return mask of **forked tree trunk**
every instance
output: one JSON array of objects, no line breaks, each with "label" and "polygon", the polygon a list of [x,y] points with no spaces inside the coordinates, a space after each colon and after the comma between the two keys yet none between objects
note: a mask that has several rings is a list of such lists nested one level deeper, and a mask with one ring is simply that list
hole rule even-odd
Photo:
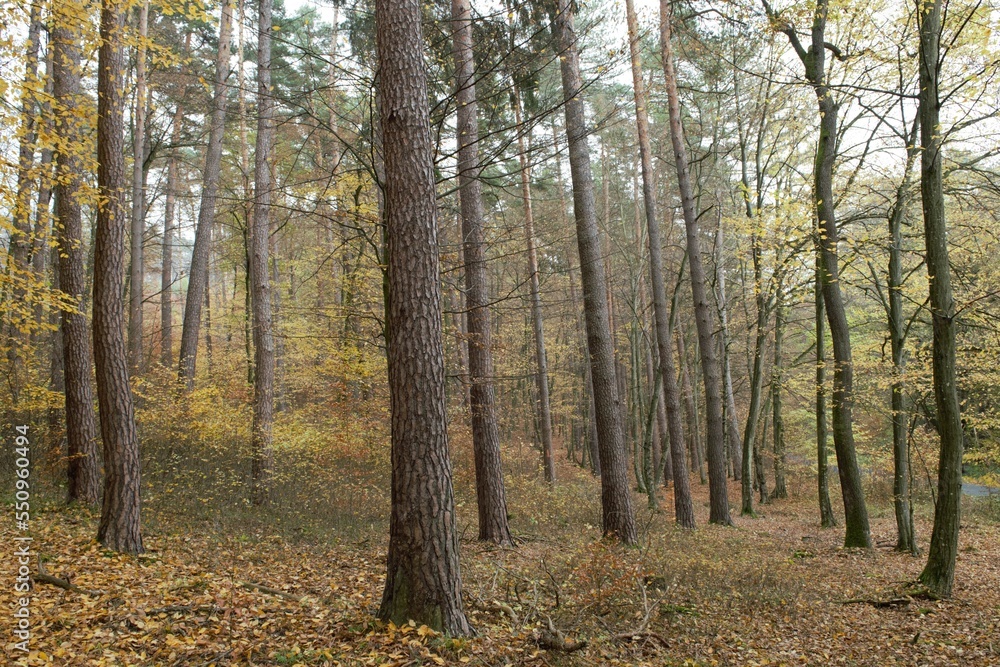
[{"label": "forked tree trunk", "polygon": [[[68,500],[95,505],[99,497],[100,474],[97,453],[97,429],[91,381],[91,346],[84,306],[85,290],[81,205],[78,198],[84,171],[81,156],[75,149],[57,153],[56,205],[59,289],[68,295],[76,307],[74,312],[61,308],[62,348],[65,395],[66,437],[68,446]],[[60,8],[54,6],[52,19],[53,67],[53,95],[58,107],[56,128],[66,147],[81,147],[85,142],[82,110],[88,102],[81,92],[81,52],[78,35],[74,33],[70,17],[63,14]]]},{"label": "forked tree trunk", "polygon": [[598,440],[602,494],[603,532],[616,537],[628,545],[638,541],[627,472],[628,462],[624,439],[622,407],[617,384],[614,349],[606,288],[607,284],[598,231],[584,106],[581,97],[583,85],[570,0],[558,0],[554,29],[559,51],[564,100],[565,122],[568,141],[574,200],[574,211],[584,295],[584,306]]},{"label": "forked tree trunk", "polygon": [[179,378],[189,390],[193,388],[201,320],[201,312],[206,287],[210,248],[210,237],[217,203],[228,96],[228,81],[230,74],[230,58],[233,8],[231,0],[222,0],[218,53],[215,65],[216,72],[208,141],[202,187],[202,194],[189,273],[187,294],[185,304],[179,359]]},{"label": "forked tree trunk", "polygon": [[953,588],[960,524],[963,441],[960,405],[957,397],[955,324],[956,310],[951,290],[949,257],[943,193],[941,148],[942,136],[939,120],[941,102],[938,90],[938,70],[940,59],[941,0],[934,0],[920,6],[920,85],[921,185],[927,264],[930,286],[930,304],[933,320],[933,375],[940,447],[938,478],[938,493],[927,563],[920,576],[921,582],[939,596],[950,597]]},{"label": "forked tree trunk", "polygon": [[831,46],[825,40],[825,29],[830,0],[817,0],[811,30],[811,42],[807,52],[800,42],[795,28],[774,13],[767,1],[763,0],[766,11],[774,21],[779,22],[804,66],[806,77],[816,95],[820,120],[820,134],[817,145],[814,169],[814,202],[820,224],[820,240],[822,260],[822,288],[834,352],[833,433],[845,512],[845,547],[871,548],[869,521],[857,459],[853,431],[853,367],[849,326],[840,286],[838,245],[839,235],[834,205],[833,179],[837,148],[839,106],[828,84],[825,65],[827,49]]},{"label": "forked tree trunk", "polygon": [[123,276],[127,212],[124,197],[126,185],[123,128],[123,45],[124,19],[123,6],[115,0],[104,0],[101,10],[98,73],[98,116],[97,125],[98,189],[104,204],[98,207],[94,254],[93,330],[96,374],[105,470],[103,501],[97,540],[114,551],[136,554],[144,551],[140,527],[140,462],[132,396],[129,381],[123,317]]},{"label": "forked tree trunk", "polygon": [[537,254],[535,244],[534,220],[530,184],[530,168],[522,124],[522,107],[520,90],[515,85],[513,91],[515,118],[517,127],[518,153],[521,176],[521,190],[525,220],[524,224],[530,283],[531,313],[535,346],[536,372],[536,389],[538,393],[538,416],[541,428],[543,461],[545,480],[551,484],[555,482],[550,400],[549,392],[547,356],[545,346]]},{"label": "forked tree trunk", "polygon": [[725,429],[723,420],[721,375],[714,344],[715,322],[706,289],[706,277],[702,261],[699,224],[695,212],[682,125],[671,41],[671,9],[669,0],[660,0],[660,31],[662,58],[668,101],[671,136],[686,231],[688,257],[706,400],[706,451],[708,462],[710,501],[710,522],[725,525],[733,524],[729,512],[725,450]]},{"label": "forked tree trunk", "polygon": [[689,484],[689,478],[684,451],[684,437],[676,370],[673,360],[671,339],[672,333],[664,273],[661,231],[655,191],[655,175],[653,169],[647,106],[648,102],[641,68],[638,21],[633,0],[626,0],[626,5],[633,85],[636,108],[637,133],[639,141],[643,197],[650,257],[650,278],[653,302],[657,349],[669,441],[669,452],[674,484],[675,521],[683,527],[693,528],[695,524]]},{"label": "forked tree trunk", "polygon": [[385,211],[388,262],[388,364],[391,416],[392,464],[392,504],[386,580],[378,617],[401,625],[411,620],[457,637],[473,633],[463,609],[451,469],[448,444],[434,172],[422,32],[422,4],[417,0],[376,0],[376,39],[380,90],[378,94],[384,161]]},{"label": "forked tree trunk", "polygon": [[140,371],[142,363],[143,307],[143,284],[144,280],[143,247],[145,212],[144,164],[145,152],[146,98],[146,42],[148,26],[148,0],[144,0],[139,9],[138,26],[138,46],[136,52],[136,82],[134,115],[132,194],[130,245],[129,316],[127,340],[129,371],[134,374]]},{"label": "forked tree trunk", "polygon": [[471,414],[479,525],[479,539],[510,546],[513,542],[509,527],[496,412],[487,273],[486,268],[483,209],[480,179],[478,116],[475,82],[475,66],[472,46],[473,38],[471,7],[469,0],[452,0],[451,12],[456,80],[459,191],[461,208],[466,307],[468,334]]},{"label": "forked tree trunk", "polygon": [[271,492],[271,479],[274,465],[272,432],[274,405],[275,349],[272,325],[272,309],[269,267],[270,212],[272,184],[271,173],[273,134],[273,101],[271,89],[271,41],[273,0],[259,0],[257,57],[257,102],[258,116],[255,155],[255,180],[253,225],[250,237],[250,273],[254,350],[254,401],[251,440],[251,502],[257,506],[269,503]]}]

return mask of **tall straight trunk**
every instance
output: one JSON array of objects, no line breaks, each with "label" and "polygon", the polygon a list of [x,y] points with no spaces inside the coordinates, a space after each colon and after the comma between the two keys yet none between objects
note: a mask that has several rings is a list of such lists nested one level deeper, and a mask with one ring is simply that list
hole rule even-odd
[{"label": "tall straight trunk", "polygon": [[728,304],[726,292],[725,275],[724,230],[722,216],[719,214],[715,243],[716,277],[716,298],[719,321],[721,325],[722,372],[724,399],[724,420],[728,453],[734,479],[741,479],[742,457],[742,446],[737,419],[731,369],[730,349],[731,343],[728,318]]},{"label": "tall straight trunk", "polygon": [[905,339],[906,331],[902,294],[903,282],[902,257],[902,224],[910,187],[910,174],[919,150],[916,136],[919,126],[919,114],[909,141],[903,180],[897,190],[896,202],[888,218],[890,240],[888,270],[888,323],[894,378],[891,390],[891,400],[893,435],[894,479],[893,489],[897,536],[896,550],[916,555],[918,551],[910,497],[910,479],[908,437],[909,410],[904,381],[906,361]]},{"label": "tall straight trunk", "polygon": [[753,455],[754,459],[755,480],[759,495],[759,500],[761,504],[766,504],[770,502],[770,497],[768,493],[767,482],[765,468],[763,461],[763,448],[767,438],[767,428],[769,423],[768,414],[770,410],[772,395],[768,392],[765,399],[764,407],[762,412],[764,416],[761,425],[759,437],[755,437],[754,451]]},{"label": "tall straight trunk", "polygon": [[[834,205],[833,178],[837,151],[838,117],[839,107],[827,82],[825,29],[830,0],[817,0],[811,30],[811,43],[807,51],[800,42],[795,28],[785,22],[783,29],[803,64],[806,76],[817,98],[820,124],[820,134],[817,144],[814,168],[814,202],[820,224],[820,241],[822,252],[822,285],[825,307],[833,345],[834,371],[832,426],[845,512],[845,547],[871,548],[869,521],[857,460],[853,431],[853,367],[849,326],[840,286],[838,246],[839,235]],[[768,14],[776,18],[767,0],[763,1]]]},{"label": "tall straight trunk", "polygon": [[536,373],[536,388],[538,395],[538,417],[541,427],[543,462],[545,480],[551,484],[555,482],[555,472],[552,441],[551,411],[548,378],[548,367],[544,336],[543,319],[539,280],[539,275],[530,184],[530,170],[523,126],[521,95],[520,91],[515,84],[513,91],[515,118],[517,128],[518,152],[521,182],[521,191],[525,217],[524,226],[530,284],[531,314],[535,347]]},{"label": "tall straight trunk", "polygon": [[230,58],[233,8],[231,0],[222,0],[218,53],[215,65],[216,72],[208,141],[202,187],[202,194],[189,273],[187,296],[185,303],[179,358],[179,378],[189,389],[193,388],[201,320],[201,312],[206,286],[210,247],[210,238],[217,202],[228,95],[228,81],[230,74]]},{"label": "tall straight trunk", "polygon": [[250,275],[253,327],[254,355],[254,399],[251,438],[251,502],[257,506],[270,501],[272,472],[274,465],[272,425],[274,409],[275,350],[272,326],[272,308],[268,261],[269,255],[271,193],[272,189],[271,169],[273,138],[273,101],[271,89],[271,41],[273,0],[260,0],[258,7],[257,80],[257,131],[255,151],[254,209],[252,231],[250,235]]},{"label": "tall straight trunk", "polygon": [[684,397],[687,417],[689,438],[687,444],[689,455],[688,465],[685,469],[699,474],[701,484],[705,484],[706,480],[701,458],[700,419],[697,407],[697,402],[691,381],[687,356],[685,349],[685,334],[682,328],[678,333],[676,342],[680,367],[681,384]]},{"label": "tall straight trunk", "polygon": [[637,133],[639,141],[643,197],[650,257],[650,273],[659,368],[662,385],[674,486],[675,521],[684,527],[693,528],[695,524],[689,484],[689,478],[684,451],[684,437],[676,370],[673,360],[671,339],[672,333],[664,273],[661,231],[656,199],[655,174],[653,170],[648,118],[648,100],[641,68],[638,21],[633,0],[626,0],[626,6],[633,85],[636,108]]},{"label": "tall straight trunk", "polygon": [[561,56],[560,63],[564,99],[565,123],[568,141],[574,200],[574,211],[584,295],[584,306],[599,449],[602,493],[603,531],[630,545],[638,541],[627,472],[627,461],[622,420],[622,409],[616,377],[615,360],[605,276],[597,223],[584,105],[581,97],[583,84],[570,0],[558,0],[557,14],[554,21],[554,30]]},{"label": "tall straight trunk", "polygon": [[706,402],[706,451],[708,462],[710,501],[710,522],[725,525],[733,524],[729,511],[725,451],[721,375],[714,344],[715,322],[706,291],[706,276],[702,261],[699,226],[694,207],[694,198],[690,180],[673,59],[671,39],[671,8],[669,0],[660,0],[660,33],[662,58],[668,101],[671,135],[686,232],[690,276],[702,367]]},{"label": "tall straight trunk", "polygon": [[66,146],[75,149],[57,153],[56,203],[59,289],[70,297],[75,307],[73,311],[61,309],[62,348],[65,401],[66,436],[68,448],[68,500],[94,505],[99,499],[100,468],[97,455],[97,429],[91,381],[91,345],[84,305],[85,289],[81,207],[79,196],[84,171],[82,155],[77,149],[85,144],[82,109],[89,103],[81,91],[81,51],[79,37],[70,26],[70,18],[55,6],[51,34],[53,50],[53,94],[58,110],[56,129]]},{"label": "tall straight trunk", "polygon": [[417,0],[376,0],[376,38],[380,88],[378,105],[382,135],[388,275],[387,330],[392,452],[392,505],[386,581],[378,616],[401,625],[411,619],[456,637],[473,633],[463,609],[452,479],[448,445],[434,173],[422,30],[422,4]]},{"label": "tall straight trunk", "polygon": [[174,113],[171,142],[173,147],[168,160],[161,262],[161,291],[160,295],[161,327],[160,360],[164,366],[169,367],[173,364],[173,310],[172,306],[173,288],[173,240],[176,222],[176,200],[179,189],[179,166],[180,158],[177,147],[180,141],[183,118],[183,105],[178,103]]},{"label": "tall straight trunk", "polygon": [[98,73],[98,114],[97,125],[98,189],[103,202],[98,208],[94,255],[93,331],[97,388],[104,455],[105,478],[101,516],[97,538],[102,545],[115,551],[135,554],[144,551],[140,527],[140,469],[139,450],[129,378],[123,316],[123,279],[126,223],[127,215],[124,194],[127,186],[123,130],[123,76],[125,64],[123,54],[124,15],[122,5],[115,0],[104,0],[101,10]]},{"label": "tall straight trunk", "polygon": [[836,517],[833,512],[829,492],[829,479],[827,445],[827,412],[826,397],[825,308],[822,289],[822,251],[817,243],[815,258],[815,293],[816,373],[815,387],[817,464],[818,470],[818,496],[822,527],[833,527],[837,525]]},{"label": "tall straight trunk", "polygon": [[[764,293],[761,242],[756,230],[751,236],[751,248],[754,276],[754,285],[756,305],[755,337],[750,384],[750,398],[747,419],[743,436],[742,449],[741,493],[742,501],[741,514],[753,516],[755,512],[753,506],[753,468],[756,464],[753,457],[755,446],[755,436],[758,430],[761,412],[761,397],[763,385],[763,356],[767,335],[767,300]],[[747,200],[748,217],[753,217],[751,206]]]},{"label": "tall straight trunk", "polygon": [[144,179],[146,108],[146,66],[148,22],[148,0],[144,0],[139,9],[138,26],[138,46],[136,52],[136,84],[134,113],[131,232],[130,230],[130,268],[129,291],[128,354],[129,372],[135,374],[141,370],[143,353],[142,349],[143,321],[143,286],[144,278],[143,241],[145,222],[145,194]]},{"label": "tall straight trunk", "polygon": [[37,133],[37,90],[40,40],[42,32],[42,2],[33,2],[30,12],[25,57],[25,67],[22,91],[21,114],[22,134],[20,138],[14,210],[10,212],[12,226],[9,239],[7,271],[13,284],[12,294],[2,294],[12,308],[9,322],[7,355],[9,380],[5,383],[10,387],[13,404],[18,404],[22,387],[26,381],[24,363],[25,349],[28,337],[27,308],[24,303],[31,269],[29,262],[32,246],[31,211],[31,196],[35,181],[34,174]]},{"label": "tall straight trunk", "polygon": [[451,0],[451,15],[456,81],[459,195],[461,208],[466,307],[468,334],[471,413],[479,525],[479,539],[505,545],[514,543],[509,528],[496,412],[487,273],[486,268],[483,209],[480,179],[478,112],[475,83],[475,65],[472,46],[473,32],[470,0]]},{"label": "tall straight trunk", "polygon": [[785,321],[783,287],[779,278],[775,296],[775,319],[773,361],[771,379],[773,447],[774,453],[774,489],[770,497],[777,499],[783,499],[788,497],[785,476],[785,436],[782,405],[783,363],[783,341]]},{"label": "tall straight trunk", "polygon": [[921,4],[919,15],[920,41],[919,58],[920,89],[921,181],[922,203],[931,310],[933,319],[933,375],[940,447],[938,478],[938,493],[927,563],[920,576],[920,581],[939,596],[949,597],[953,589],[960,523],[963,441],[960,405],[957,397],[955,324],[956,310],[952,294],[942,180],[940,109],[938,70],[940,60],[941,0]]}]

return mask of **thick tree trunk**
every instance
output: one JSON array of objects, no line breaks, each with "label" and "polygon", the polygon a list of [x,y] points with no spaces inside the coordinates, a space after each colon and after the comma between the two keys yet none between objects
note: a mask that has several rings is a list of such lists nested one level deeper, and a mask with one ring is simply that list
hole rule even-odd
[{"label": "thick tree trunk", "polygon": [[97,388],[104,455],[105,477],[101,517],[97,538],[101,544],[116,551],[134,554],[144,551],[140,527],[140,469],[139,450],[128,371],[123,318],[123,274],[127,212],[124,197],[126,184],[123,130],[123,76],[125,64],[123,54],[124,15],[122,5],[114,0],[104,0],[101,11],[98,74],[98,117],[97,126],[98,188],[104,204],[98,208],[94,255],[93,331]]},{"label": "thick tree trunk", "polygon": [[138,21],[138,36],[139,42],[136,52],[136,85],[134,110],[133,161],[132,184],[132,203],[130,241],[129,313],[128,334],[128,361],[130,374],[140,372],[143,361],[143,292],[144,274],[143,241],[145,222],[145,199],[144,174],[146,118],[146,42],[148,27],[148,0],[140,5]]},{"label": "thick tree trunk", "polygon": [[480,179],[478,116],[475,82],[475,66],[472,46],[473,36],[470,0],[452,0],[451,13],[456,81],[459,192],[461,208],[467,327],[468,331],[471,414],[479,525],[479,539],[505,545],[513,544],[509,527],[496,412],[489,304],[484,235],[484,218]]},{"label": "thick tree trunk", "polygon": [[647,96],[641,68],[638,21],[633,0],[626,0],[626,6],[636,115],[637,133],[639,142],[643,197],[650,257],[650,275],[658,356],[669,443],[669,451],[674,483],[675,521],[686,528],[693,528],[695,523],[689,485],[689,477],[684,452],[684,437],[676,371],[673,361],[671,338],[672,334],[665,281],[660,222],[657,206],[648,119]]},{"label": "thick tree trunk", "polygon": [[210,127],[202,186],[202,195],[189,274],[187,295],[185,303],[179,358],[179,378],[189,390],[193,388],[201,320],[201,311],[206,289],[211,230],[214,220],[221,169],[222,145],[224,137],[228,95],[228,81],[230,74],[230,58],[233,8],[231,0],[222,0],[219,40]]},{"label": "thick tree trunk", "polygon": [[783,340],[785,320],[782,282],[779,278],[775,296],[775,319],[773,361],[771,380],[773,448],[774,452],[774,489],[770,497],[777,499],[783,499],[788,497],[785,476],[786,455],[785,450],[785,436],[782,405],[783,361]]},{"label": "thick tree trunk", "polygon": [[938,70],[940,59],[941,0],[933,0],[920,7],[920,83],[921,187],[927,264],[930,287],[930,304],[933,320],[933,375],[938,427],[941,442],[938,473],[938,493],[927,563],[920,576],[921,582],[939,596],[951,596],[954,580],[960,524],[963,441],[960,405],[957,397],[955,324],[956,310],[952,294],[942,180],[941,133],[939,118],[941,103],[938,90]]},{"label": "thick tree trunk", "polygon": [[671,9],[669,0],[661,0],[660,33],[663,66],[667,92],[672,142],[686,231],[690,276],[704,380],[706,403],[706,441],[710,494],[710,522],[731,526],[732,521],[729,513],[722,402],[720,369],[715,353],[715,322],[706,291],[706,276],[702,261],[699,226],[695,212],[682,125],[671,41]]},{"label": "thick tree trunk", "polygon": [[161,323],[160,362],[168,368],[173,365],[173,310],[172,306],[173,288],[173,243],[176,221],[176,200],[178,191],[179,165],[180,160],[177,149],[180,140],[183,117],[183,105],[178,102],[173,119],[172,138],[173,149],[168,159],[166,191],[164,209],[164,218],[161,265],[161,288],[160,299]]},{"label": "thick tree trunk", "polygon": [[829,484],[827,442],[827,407],[826,403],[825,310],[822,289],[822,252],[817,244],[815,263],[815,295],[816,371],[815,389],[816,395],[816,434],[818,477],[818,495],[822,527],[833,527],[837,525],[836,517],[833,512],[829,492]]},{"label": "thick tree trunk", "polygon": [[[834,362],[833,413],[833,432],[845,512],[845,547],[871,548],[869,523],[853,436],[853,367],[849,326],[840,286],[838,248],[839,234],[834,206],[833,183],[834,166],[837,152],[838,116],[839,108],[827,83],[825,66],[827,46],[825,32],[829,0],[818,0],[815,7],[809,50],[804,49],[793,26],[786,23],[782,28],[803,64],[806,77],[816,94],[820,121],[820,134],[817,145],[814,169],[814,199],[820,226],[820,240],[822,260],[822,289],[833,346]],[[777,19],[767,0],[763,1],[768,14]]]},{"label": "thick tree trunk", "polygon": [[534,222],[530,184],[530,169],[525,139],[525,132],[522,126],[522,109],[520,91],[515,85],[513,90],[515,119],[517,125],[518,153],[521,176],[521,190],[525,220],[524,225],[530,283],[531,312],[535,349],[536,371],[536,389],[538,393],[538,417],[541,427],[543,462],[545,480],[551,484],[555,482],[550,400],[549,392],[547,356],[545,346],[537,254],[535,244]]},{"label": "thick tree trunk", "polygon": [[273,134],[273,100],[271,90],[271,41],[273,0],[260,0],[258,8],[257,83],[257,131],[255,151],[254,210],[250,244],[250,257],[249,268],[251,292],[254,351],[254,401],[251,440],[251,502],[257,506],[269,503],[271,492],[271,479],[274,465],[272,429],[274,406],[275,350],[272,322],[272,308],[269,266],[270,214],[272,184],[271,173]]},{"label": "thick tree trunk", "polygon": [[584,105],[581,96],[583,86],[570,0],[559,0],[554,26],[560,54],[566,130],[568,139],[577,236],[584,295],[584,305],[596,420],[602,489],[603,531],[630,545],[638,541],[627,472],[627,461],[622,420],[622,408],[616,376],[614,347],[610,325],[609,305],[606,290],[606,280],[598,232]]},{"label": "thick tree trunk", "polygon": [[61,310],[62,348],[65,395],[66,434],[68,448],[68,500],[96,505],[99,495],[100,472],[97,454],[97,430],[91,381],[91,345],[84,308],[85,290],[81,205],[78,199],[84,171],[81,154],[75,150],[85,144],[82,109],[89,103],[81,91],[80,73],[81,51],[78,37],[70,26],[70,18],[54,7],[51,36],[53,49],[53,95],[58,107],[56,130],[66,146],[75,149],[56,154],[57,168],[56,203],[59,289],[70,297],[76,307],[75,311]]},{"label": "thick tree trunk", "polygon": [[379,114],[383,137],[388,268],[388,351],[392,452],[392,506],[386,582],[378,617],[402,625],[410,619],[456,637],[473,633],[463,611],[454,502],[448,446],[434,174],[421,20],[421,3],[416,0],[376,0],[376,36],[380,91]]}]

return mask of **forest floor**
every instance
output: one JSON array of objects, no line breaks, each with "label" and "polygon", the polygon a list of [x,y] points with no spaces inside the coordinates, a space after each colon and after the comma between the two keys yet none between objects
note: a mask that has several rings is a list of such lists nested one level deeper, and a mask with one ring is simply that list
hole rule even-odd
[{"label": "forest floor", "polygon": [[[235,665],[865,665],[1000,665],[1000,514],[996,498],[970,501],[964,517],[954,598],[946,601],[907,598],[900,589],[918,576],[924,560],[895,552],[892,508],[872,504],[873,551],[842,549],[843,528],[819,529],[811,479],[804,474],[792,479],[793,498],[763,506],[757,519],[737,519],[735,529],[707,525],[707,487],[692,479],[699,528],[692,532],[674,528],[670,493],[661,499],[662,511],[650,512],[637,494],[643,545],[627,549],[600,540],[596,480],[568,464],[560,466],[560,486],[550,491],[528,474],[511,474],[508,489],[513,524],[522,541],[516,549],[499,549],[476,542],[474,501],[468,492],[469,472],[456,465],[466,610],[479,635],[465,640],[443,637],[424,627],[384,625],[373,618],[381,594],[386,538],[383,522],[349,536],[297,538],[267,529],[267,522],[247,529],[190,520],[152,508],[146,510],[146,554],[135,559],[105,551],[94,540],[96,515],[54,504],[34,510],[32,551],[43,555],[45,571],[89,592],[70,591],[39,582],[33,590],[30,657],[15,650],[11,627],[4,630],[7,664],[188,666]],[[15,564],[12,521],[3,521],[2,537],[9,550],[3,566],[0,605],[13,625]],[[572,653],[544,648],[538,641],[550,626],[587,645]],[[928,507],[917,511],[917,531],[925,550],[930,531]],[[739,487],[732,483],[729,500],[738,506]]]}]

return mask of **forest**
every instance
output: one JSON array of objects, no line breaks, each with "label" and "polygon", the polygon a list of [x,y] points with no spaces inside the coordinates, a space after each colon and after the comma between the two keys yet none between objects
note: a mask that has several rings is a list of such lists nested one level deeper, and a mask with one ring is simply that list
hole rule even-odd
[{"label": "forest", "polygon": [[1000,665],[1000,4],[989,0],[16,0],[0,4],[0,469],[3,654],[8,665],[199,667],[234,665]]}]

